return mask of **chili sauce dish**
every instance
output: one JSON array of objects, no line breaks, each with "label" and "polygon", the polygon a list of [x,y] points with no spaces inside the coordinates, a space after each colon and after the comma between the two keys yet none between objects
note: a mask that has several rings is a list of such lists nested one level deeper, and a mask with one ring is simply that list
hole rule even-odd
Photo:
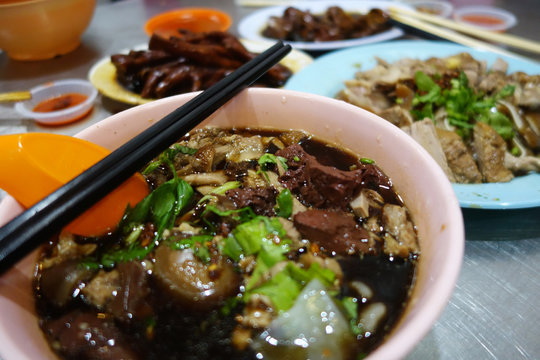
[{"label": "chili sauce dish", "polygon": [[[417,143],[394,126],[368,111],[335,99],[282,89],[250,88],[241,93],[141,169],[150,193],[138,203],[129,205],[118,226],[105,235],[89,237],[64,229],[0,277],[0,357],[6,360],[27,358],[64,359],[99,358],[149,359],[160,358],[211,359],[401,359],[411,352],[436,322],[452,294],[461,266],[464,248],[464,227],[459,204],[448,179],[432,157]],[[162,99],[115,114],[75,135],[112,151],[197,95],[188,93]],[[0,203],[0,226],[23,209],[9,196]]]},{"label": "chili sauce dish", "polygon": [[46,83],[30,89],[31,99],[15,103],[15,108],[23,117],[32,119],[43,125],[61,125],[74,122],[83,118],[92,111],[97,94],[97,91],[91,83],[85,80],[75,79],[65,79]]}]

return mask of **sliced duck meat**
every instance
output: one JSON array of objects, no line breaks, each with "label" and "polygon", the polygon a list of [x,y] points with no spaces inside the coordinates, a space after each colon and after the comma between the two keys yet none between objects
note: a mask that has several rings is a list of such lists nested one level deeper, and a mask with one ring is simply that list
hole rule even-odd
[{"label": "sliced duck meat", "polygon": [[402,107],[396,105],[382,111],[377,115],[379,115],[386,120],[399,127],[408,126],[412,125],[414,120],[409,111]]},{"label": "sliced duck meat", "polygon": [[345,255],[357,253],[368,253],[370,250],[367,231],[360,226],[350,214],[345,212],[314,209],[312,209],[299,213],[294,216],[294,222],[295,226],[303,237],[319,245],[322,250],[328,253]]},{"label": "sliced duck meat", "polygon": [[432,120],[427,118],[423,120],[415,122],[410,126],[410,134],[418,143],[422,145],[435,160],[445,173],[451,182],[455,182],[456,180],[455,176],[450,168],[441,144],[437,136]]},{"label": "sliced duck meat", "polygon": [[511,171],[507,169],[504,165],[505,154],[507,150],[507,146],[504,140],[492,127],[487,124],[479,121],[475,126],[473,132],[473,146],[476,154],[478,166],[485,182],[508,182],[514,177]]},{"label": "sliced duck meat", "polygon": [[449,166],[453,173],[458,183],[482,183],[482,176],[472,155],[460,136],[454,132],[436,127],[436,132]]}]

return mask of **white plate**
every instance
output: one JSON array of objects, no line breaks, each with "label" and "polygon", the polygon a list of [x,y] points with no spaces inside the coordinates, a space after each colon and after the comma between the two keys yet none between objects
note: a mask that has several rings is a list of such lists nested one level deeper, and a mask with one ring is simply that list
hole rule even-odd
[{"label": "white plate", "polygon": [[[93,84],[102,95],[125,104],[134,105],[138,105],[154,101],[154,99],[145,98],[136,93],[132,92],[127,89],[116,80],[116,69],[108,56],[98,61],[90,70],[88,76],[89,81]],[[306,66],[313,62],[313,58],[309,55],[301,51],[293,49],[280,63],[289,68],[294,74]],[[262,52],[269,47],[268,43],[242,39],[241,41],[248,51],[256,53]],[[143,50],[147,49],[147,44],[143,44],[134,47],[132,50]],[[130,49],[117,52],[128,54]]]},{"label": "white plate", "polygon": [[[474,49],[451,43],[415,40],[401,40],[341,50],[317,58],[312,64],[290,78],[285,86],[286,89],[307,92],[332,97],[344,88],[344,81],[353,79],[356,72],[368,70],[376,65],[375,56],[391,63],[403,58],[415,58],[424,60],[430,57],[444,57],[463,52],[469,52],[476,60],[485,60],[490,67],[497,58],[503,58],[509,65],[508,72],[522,71],[529,74],[540,74],[540,64],[518,58],[514,58]],[[524,176],[520,176],[507,183],[465,184],[454,184],[453,186],[461,206],[465,208],[496,209],[510,209],[527,208],[540,206],[540,174],[534,173]]]},{"label": "white plate", "polygon": [[[263,41],[276,41],[274,39],[263,36],[262,32],[270,17],[275,16],[282,16],[284,11],[288,6],[292,6],[303,11],[309,10],[313,14],[319,14],[323,13],[331,6],[338,6],[348,12],[354,12],[367,13],[370,9],[377,8],[384,10],[393,7],[414,10],[410,6],[390,1],[355,1],[351,0],[339,1],[321,1],[316,0],[294,3],[286,6],[279,6],[264,8],[254,12],[242,19],[238,26],[238,31],[241,37],[252,40]],[[373,43],[394,39],[403,35],[405,33],[400,28],[394,27],[386,31],[373,35],[360,38],[336,41],[314,42],[289,42],[294,48],[313,51],[323,51]]]}]

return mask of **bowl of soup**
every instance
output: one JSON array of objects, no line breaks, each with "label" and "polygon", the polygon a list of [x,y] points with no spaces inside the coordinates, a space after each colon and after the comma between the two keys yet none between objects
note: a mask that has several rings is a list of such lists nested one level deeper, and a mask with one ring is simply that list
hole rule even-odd
[{"label": "bowl of soup", "polygon": [[[242,92],[142,169],[152,193],[128,210],[117,230],[103,237],[86,238],[62,230],[58,236],[44,240],[44,248],[32,253],[0,277],[0,356],[4,359],[145,358],[182,355],[186,358],[289,359],[320,358],[336,359],[366,356],[370,359],[396,359],[405,357],[431,329],[450,298],[460,270],[464,246],[464,229],[460,207],[448,180],[426,151],[399,129],[371,113],[338,100],[289,90],[253,88]],[[191,93],[163,99],[118,113],[76,135],[112,151],[196,95]],[[0,223],[4,223],[23,209],[9,196],[0,205]]]}]

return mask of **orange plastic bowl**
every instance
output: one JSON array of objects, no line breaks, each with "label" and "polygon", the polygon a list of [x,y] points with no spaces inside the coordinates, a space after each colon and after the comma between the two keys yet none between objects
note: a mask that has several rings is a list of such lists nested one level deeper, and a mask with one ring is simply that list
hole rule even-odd
[{"label": "orange plastic bowl", "polygon": [[185,29],[194,32],[227,31],[232,23],[232,19],[228,14],[218,10],[209,8],[183,8],[159,14],[148,20],[145,25],[145,32],[150,36],[154,33],[167,38],[171,36],[178,35],[178,29]]},{"label": "orange plastic bowl", "polygon": [[77,48],[81,41],[81,37],[89,25],[93,16],[97,0],[0,0],[0,49],[6,52],[9,57],[16,60],[43,60],[66,54]]}]

